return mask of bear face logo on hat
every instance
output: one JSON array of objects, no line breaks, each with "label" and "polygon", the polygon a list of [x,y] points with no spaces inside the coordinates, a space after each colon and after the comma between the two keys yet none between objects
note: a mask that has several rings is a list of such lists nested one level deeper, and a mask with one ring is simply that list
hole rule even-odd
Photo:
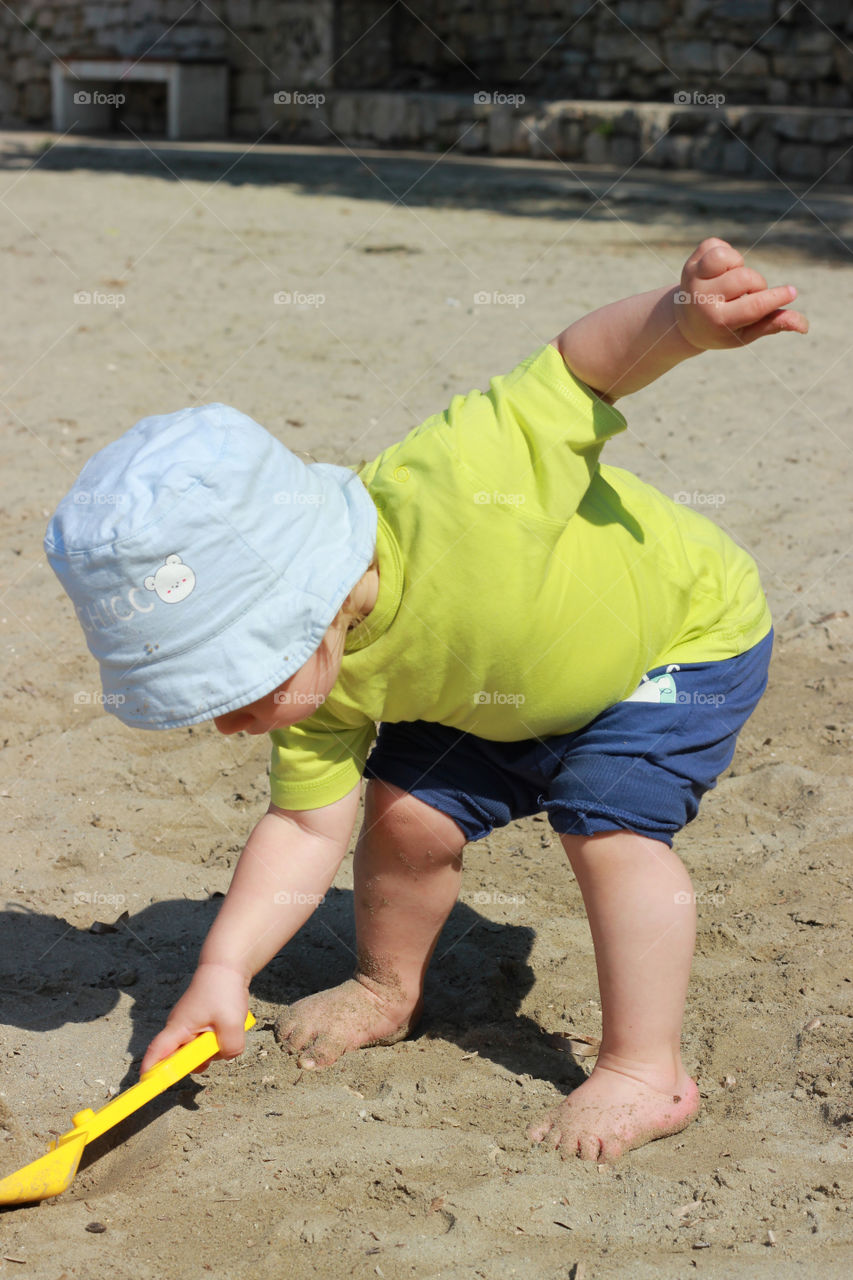
[{"label": "bear face logo on hat", "polygon": [[195,574],[187,564],[183,563],[180,555],[171,553],[153,575],[146,576],[144,583],[146,590],[155,591],[162,602],[173,604],[185,600],[194,589],[196,582]]}]

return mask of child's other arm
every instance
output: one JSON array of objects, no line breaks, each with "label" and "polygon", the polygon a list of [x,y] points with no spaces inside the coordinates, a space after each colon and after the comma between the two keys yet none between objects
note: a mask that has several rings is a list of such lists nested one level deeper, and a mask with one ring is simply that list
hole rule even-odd
[{"label": "child's other arm", "polygon": [[782,309],[798,295],[793,285],[768,288],[766,280],[756,271],[743,265],[743,257],[725,241],[714,238],[704,240],[688,259],[682,272],[681,284],[633,296],[608,305],[579,319],[552,341],[573,374],[610,402],[644,387],[682,361],[705,350],[740,347],[768,334],[786,331],[808,332],[808,321],[801,313]]},{"label": "child's other arm", "polygon": [[216,1031],[223,1059],[234,1057],[243,1051],[249,982],[305,923],[328,889],[345,854],[354,825],[360,793],[360,783],[349,794],[333,804],[309,811],[285,811],[272,806],[254,827],[239,860],[224,902],[205,940],[192,983],[170,1013],[165,1027],[149,1045],[140,1068],[144,1071],[207,1028]]}]

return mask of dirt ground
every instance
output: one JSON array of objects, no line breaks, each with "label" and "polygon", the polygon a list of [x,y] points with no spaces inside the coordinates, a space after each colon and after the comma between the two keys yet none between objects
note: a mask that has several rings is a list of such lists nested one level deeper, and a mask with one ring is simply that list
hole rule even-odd
[{"label": "dirt ground", "polygon": [[796,283],[812,331],[694,360],[623,404],[631,430],[608,446],[608,459],[703,507],[757,557],[778,630],[769,692],[743,733],[734,763],[676,845],[698,893],[699,935],[685,1026],[685,1060],[705,1099],[700,1120],[686,1131],[599,1169],[528,1145],[524,1127],[591,1069],[547,1040],[557,1030],[595,1036],[601,1027],[593,953],[579,892],[547,822],[532,817],[467,848],[464,887],[430,968],[425,1019],[411,1041],[352,1055],[324,1073],[301,1073],[276,1045],[271,1027],[278,1004],[348,977],[353,961],[351,857],[308,926],[252,984],[256,1025],[243,1058],[187,1080],[93,1148],[64,1196],[1,1215],[0,1275],[95,1280],[240,1277],[656,1279],[849,1275],[851,1252],[851,736],[850,334],[849,198],[683,175],[619,174],[552,166],[405,156],[185,147],[43,146],[40,134],[0,136],[0,237],[6,305],[3,362],[2,628],[3,1000],[0,1176],[39,1156],[82,1106],[98,1106],[134,1080],[142,1051],[182,989],[246,835],[267,801],[265,740],[221,738],[210,725],[160,734],[129,731],[101,709],[96,668],[41,547],[46,520],[88,456],[142,416],[212,399],[234,404],[315,460],[353,462],[370,457],[460,392],[484,385],[594,305],[675,280],[691,248],[710,233],[730,238],[773,283]]}]

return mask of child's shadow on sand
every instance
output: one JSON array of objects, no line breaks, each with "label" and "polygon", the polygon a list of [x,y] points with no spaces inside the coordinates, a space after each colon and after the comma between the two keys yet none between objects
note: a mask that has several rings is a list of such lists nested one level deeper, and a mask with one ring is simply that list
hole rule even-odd
[{"label": "child's shadow on sand", "polygon": [[[123,1089],[136,1082],[140,1057],[190,978],[203,940],[220,906],[220,895],[206,901],[168,900],[154,903],[131,916],[117,905],[92,903],[87,915],[98,917],[92,927],[9,905],[1,914],[4,943],[0,957],[0,985],[4,998],[2,1023],[47,1033],[70,1022],[93,1023],[113,1011],[123,992],[135,1000],[129,1049],[133,1061],[120,1085]],[[518,1010],[535,979],[528,962],[535,930],[526,925],[497,924],[460,901],[455,907],[440,938],[427,976],[424,1015],[413,1036],[441,1036],[519,1073],[528,1072],[564,1088],[581,1082],[585,1075],[569,1056],[549,1045],[542,1028]],[[289,1003],[351,977],[355,963],[355,939],[351,890],[332,889],[299,933],[252,982],[251,996],[275,1004]],[[6,1051],[14,1055],[14,1043],[7,1042]]]}]

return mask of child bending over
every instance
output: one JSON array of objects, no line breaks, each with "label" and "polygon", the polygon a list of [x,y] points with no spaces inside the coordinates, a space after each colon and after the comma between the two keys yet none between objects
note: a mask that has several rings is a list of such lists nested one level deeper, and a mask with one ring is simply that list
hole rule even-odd
[{"label": "child bending over", "polygon": [[791,286],[770,287],[727,242],[708,238],[689,256],[679,284],[631,297],[583,317],[482,392],[461,396],[360,470],[302,462],[254,421],[220,403],[145,419],[92,458],[50,522],[45,546],[101,667],[106,706],[127,725],[160,730],[212,720],[222,734],[271,735],[271,805],[251,832],[190,984],[144,1055],[144,1070],[205,1029],[215,1030],[225,1059],[241,1053],[250,981],[304,924],[332,882],[350,841],[364,776],[368,781],[353,870],[358,959],[353,979],[283,1009],[276,1036],[304,1067],[326,1067],[347,1051],[404,1038],[419,1019],[426,966],[459,892],[464,846],[519,817],[546,811],[583,891],[595,948],[603,1019],[602,1046],[592,1075],[528,1133],[567,1154],[603,1161],[686,1126],[699,1109],[698,1089],[680,1061],[680,1034],[695,934],[695,909],[689,876],[670,845],[732,758],[738,733],[764,691],[773,636],[769,612],[752,559],[709,520],[620,469],[599,463],[603,443],[627,424],[612,404],[705,349],[736,348],[771,333],[808,330]]}]

